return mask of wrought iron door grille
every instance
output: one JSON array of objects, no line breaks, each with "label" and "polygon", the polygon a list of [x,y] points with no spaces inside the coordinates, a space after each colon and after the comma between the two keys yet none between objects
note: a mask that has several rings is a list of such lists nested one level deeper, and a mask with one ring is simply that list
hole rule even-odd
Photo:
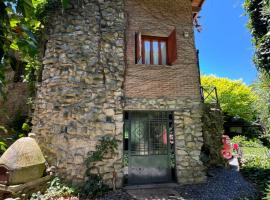
[{"label": "wrought iron door grille", "polygon": [[154,155],[167,155],[169,150],[168,146],[169,140],[168,136],[169,126],[169,112],[129,112],[129,119],[125,123],[125,136],[128,131],[129,135],[130,146],[129,150],[131,155],[139,155],[143,156]]},{"label": "wrought iron door grille", "polygon": [[175,175],[174,132],[174,122],[173,112],[159,111],[133,111],[124,113],[125,120],[124,127],[124,160],[125,172],[124,170],[125,183],[132,185],[133,184],[160,183],[163,182],[169,182],[174,180]]}]

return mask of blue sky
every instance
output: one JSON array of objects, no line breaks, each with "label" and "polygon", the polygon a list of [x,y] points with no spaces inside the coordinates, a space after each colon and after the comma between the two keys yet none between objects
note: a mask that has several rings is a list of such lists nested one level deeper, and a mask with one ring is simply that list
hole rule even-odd
[{"label": "blue sky", "polygon": [[243,15],[244,13],[242,6],[244,0],[206,0],[201,13],[200,23],[203,29],[201,33],[196,33],[196,46],[200,51],[200,65],[202,74],[214,74],[220,77],[227,77],[231,79],[242,79],[245,83],[249,84],[256,80],[257,72],[252,60],[254,50],[251,41],[250,31],[246,27],[247,17]]}]

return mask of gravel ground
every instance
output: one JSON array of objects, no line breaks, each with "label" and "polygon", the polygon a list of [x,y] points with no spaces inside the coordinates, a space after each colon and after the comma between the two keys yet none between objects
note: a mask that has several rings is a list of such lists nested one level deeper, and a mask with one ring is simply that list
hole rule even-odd
[{"label": "gravel ground", "polygon": [[203,184],[182,186],[171,188],[140,189],[134,190],[123,190],[109,193],[107,197],[103,200],[131,200],[135,199],[142,200],[155,200],[161,200],[165,199],[170,200],[232,200],[236,199],[243,198],[251,199],[255,192],[255,190],[251,184],[245,180],[242,176],[237,170],[233,169],[216,168],[208,171],[208,178],[207,182]]},{"label": "gravel ground", "polygon": [[210,176],[205,184],[194,185],[176,188],[180,196],[188,200],[227,200],[233,200],[237,198],[243,198],[245,197],[251,199],[255,192],[254,187],[250,183],[246,181],[238,171],[221,168],[217,168],[208,171]]}]

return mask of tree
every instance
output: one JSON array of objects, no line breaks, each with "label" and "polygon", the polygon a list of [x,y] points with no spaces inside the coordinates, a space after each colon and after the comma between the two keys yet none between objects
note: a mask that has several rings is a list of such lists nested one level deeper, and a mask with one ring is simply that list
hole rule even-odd
[{"label": "tree", "polygon": [[69,1],[67,0],[0,0],[0,97],[4,96],[5,77],[4,70],[6,66],[10,66],[14,71],[18,70],[18,67],[23,68],[24,73],[22,79],[27,82],[30,87],[30,91],[34,96],[35,83],[39,74],[39,71],[41,67],[41,61],[43,38],[44,32],[43,32],[47,17],[51,11],[57,11],[61,8],[67,8]]},{"label": "tree", "polygon": [[204,87],[211,87],[215,86],[217,89],[218,96],[220,104],[221,107],[224,113],[229,115],[232,116],[238,116],[248,121],[250,121],[255,120],[256,116],[256,112],[255,110],[254,103],[257,99],[257,98],[256,94],[252,91],[252,88],[243,83],[241,80],[232,80],[227,78],[223,78],[217,77],[213,75],[203,75],[201,78],[203,88]]},{"label": "tree", "polygon": [[[258,97],[258,99],[255,104],[257,108],[258,114],[260,121],[264,127],[267,134],[270,135],[270,0],[245,0],[244,7],[249,18],[248,27],[250,30],[253,37],[253,42],[255,49],[254,62],[260,72],[258,81],[253,85],[254,90]],[[270,137],[268,140],[270,141]]]},{"label": "tree", "polygon": [[[4,87],[5,81],[4,71],[5,67],[9,66],[15,71],[25,71],[23,79],[29,83],[29,87],[35,80],[35,76],[36,71],[40,68],[40,61],[38,51],[38,36],[41,29],[42,28],[41,23],[35,16],[35,10],[37,5],[37,1],[32,1],[36,3],[34,5],[31,0],[5,0],[7,1],[0,0],[0,39],[0,83],[0,96],[4,93],[3,89]],[[17,79],[21,79],[21,77],[17,77]],[[43,0],[38,2],[41,3]]]},{"label": "tree", "polygon": [[253,37],[253,43],[255,47],[256,52],[255,50],[254,62],[257,67],[259,70],[267,73],[270,74],[270,0],[245,0],[244,7],[248,16],[249,16],[248,28],[249,28]]},{"label": "tree", "polygon": [[[258,115],[259,120],[260,118],[260,122],[263,126],[265,130],[267,135],[270,135],[270,77],[267,75],[262,73],[259,78],[257,82],[252,85],[253,89],[256,93],[258,97],[256,102],[255,103],[256,108]],[[270,142],[270,137],[269,140]]]}]

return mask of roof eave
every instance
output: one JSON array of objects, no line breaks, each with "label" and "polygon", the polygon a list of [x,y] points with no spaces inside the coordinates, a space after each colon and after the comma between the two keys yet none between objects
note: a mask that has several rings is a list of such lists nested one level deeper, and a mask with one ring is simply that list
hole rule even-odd
[{"label": "roof eave", "polygon": [[204,2],[206,1],[204,0],[192,0],[192,6],[193,18],[195,19],[198,15],[198,14],[201,10]]}]

